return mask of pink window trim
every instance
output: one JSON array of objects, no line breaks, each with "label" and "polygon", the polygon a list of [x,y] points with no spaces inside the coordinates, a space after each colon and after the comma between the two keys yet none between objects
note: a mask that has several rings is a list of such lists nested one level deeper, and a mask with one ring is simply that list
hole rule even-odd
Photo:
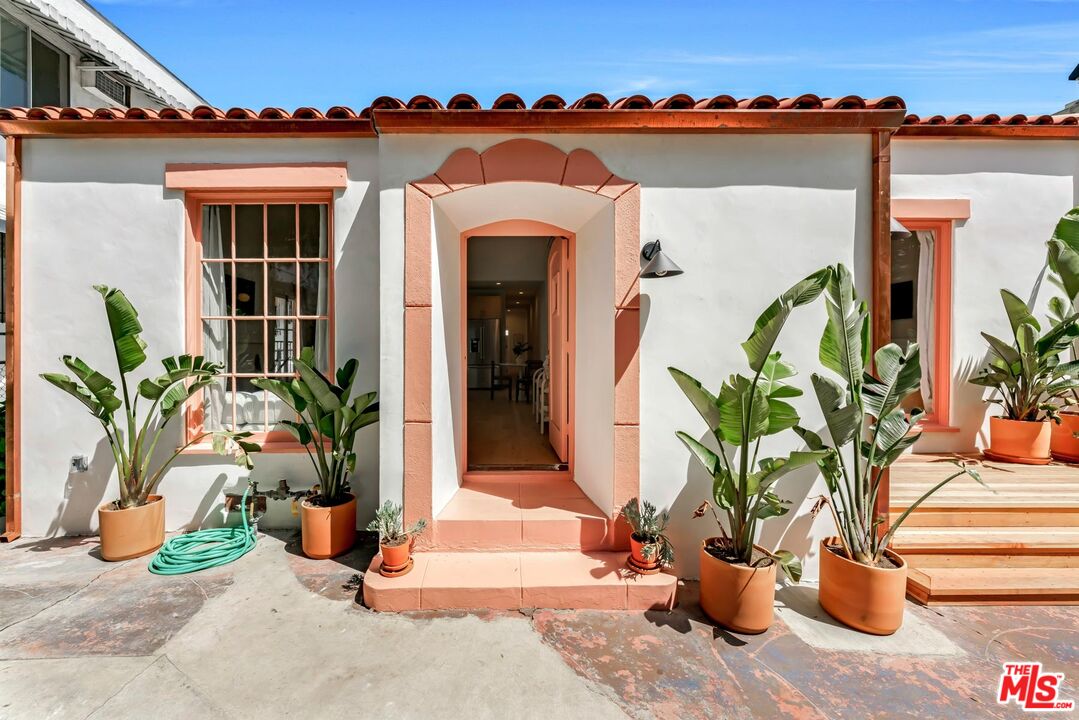
[{"label": "pink window trim", "polygon": [[950,426],[951,384],[951,356],[953,301],[952,295],[953,233],[953,218],[918,218],[899,215],[895,218],[910,231],[930,231],[934,233],[934,324],[935,356],[932,360],[934,375],[934,403],[933,412],[928,414],[919,424],[919,428],[926,432],[958,432],[958,428]]},{"label": "pink window trim", "polygon": [[[202,313],[202,249],[201,244],[202,206],[220,204],[325,204],[327,208],[327,256],[325,260],[306,259],[327,265],[328,346],[328,362],[331,369],[335,367],[334,219],[334,200],[331,190],[266,191],[247,189],[242,191],[228,192],[188,192],[185,196],[185,295],[186,352],[193,355],[203,354]],[[304,446],[296,443],[290,434],[284,431],[269,430],[253,434],[251,440],[265,445],[268,452],[305,452]],[[203,396],[199,392],[189,400],[184,410],[185,443],[190,441],[203,431]],[[184,451],[193,454],[207,453],[207,445],[200,441]],[[297,257],[266,258],[263,263],[276,261],[287,262],[301,261],[297,250]],[[263,228],[265,244],[268,230],[264,216]],[[242,376],[246,374],[233,372],[225,377]],[[264,320],[270,316],[258,316]],[[234,357],[231,366],[235,368]]]},{"label": "pink window trim", "polygon": [[[567,153],[547,143],[531,139],[515,139],[496,144],[481,153],[467,147],[454,151],[433,174],[404,186],[404,359],[403,502],[406,522],[432,517],[431,338],[432,304],[432,215],[434,198],[467,188],[507,181],[552,183],[609,198],[614,204],[615,257],[613,267],[615,290],[612,303],[615,314],[614,419],[614,508],[602,508],[610,517],[608,538],[612,547],[628,546],[628,530],[618,525],[617,511],[628,499],[639,494],[639,355],[640,305],[638,277],[640,244],[640,184],[616,176],[591,152],[580,148]],[[437,544],[437,523],[420,541],[425,545]]]},{"label": "pink window trim", "polygon": [[321,163],[230,164],[192,163],[168,163],[165,170],[165,188],[172,189],[202,191],[209,190],[253,190],[257,189],[274,190],[294,189],[323,190],[344,189],[347,184],[347,165],[342,161]]},{"label": "pink window trim", "polygon": [[897,199],[893,198],[891,202],[891,210],[892,216],[898,219],[905,218],[912,221],[917,220],[965,220],[970,218],[970,199]]}]

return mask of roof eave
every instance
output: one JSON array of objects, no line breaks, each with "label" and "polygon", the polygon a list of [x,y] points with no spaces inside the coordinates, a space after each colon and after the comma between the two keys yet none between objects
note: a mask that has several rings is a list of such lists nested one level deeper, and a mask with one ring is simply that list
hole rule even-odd
[{"label": "roof eave", "polygon": [[904,138],[939,139],[957,139],[961,138],[974,139],[990,139],[994,138],[1013,139],[1079,139],[1079,125],[1028,125],[1011,125],[1005,124],[979,125],[921,124],[901,126],[895,133],[897,137]]},{"label": "roof eave", "polygon": [[465,133],[571,133],[779,133],[792,132],[848,133],[899,128],[906,112],[901,109],[804,110],[792,109],[655,110],[575,109],[532,110],[454,110],[376,109],[372,112],[378,134]]},{"label": "roof eave", "polygon": [[346,119],[269,119],[223,120],[184,119],[38,120],[22,119],[0,120],[0,134],[10,137],[77,137],[81,138],[163,136],[182,138],[233,136],[262,137],[296,137],[312,135],[340,137],[373,138],[378,137],[369,118]]}]

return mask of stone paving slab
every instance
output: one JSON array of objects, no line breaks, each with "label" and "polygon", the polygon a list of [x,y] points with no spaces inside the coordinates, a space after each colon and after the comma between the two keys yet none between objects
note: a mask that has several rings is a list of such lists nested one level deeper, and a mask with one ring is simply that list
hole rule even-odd
[{"label": "stone paving slab", "polygon": [[333,561],[313,561],[301,556],[294,532],[261,535],[255,551],[225,568],[184,577],[162,578],[147,573],[145,559],[114,564],[96,558],[94,540],[30,541],[0,548],[0,667],[0,718],[239,718],[243,717],[394,718],[638,718],[645,720],[708,718],[1007,718],[1024,716],[1017,708],[996,706],[994,694],[1002,660],[1038,660],[1069,677],[1066,697],[1079,697],[1079,607],[922,607],[909,604],[906,627],[893,638],[873,638],[838,627],[819,610],[811,585],[779,591],[775,626],[760,636],[737,635],[711,625],[698,609],[695,583],[684,583],[674,612],[534,611],[457,611],[378,614],[362,606],[362,574],[377,548],[366,535],[354,551]]}]

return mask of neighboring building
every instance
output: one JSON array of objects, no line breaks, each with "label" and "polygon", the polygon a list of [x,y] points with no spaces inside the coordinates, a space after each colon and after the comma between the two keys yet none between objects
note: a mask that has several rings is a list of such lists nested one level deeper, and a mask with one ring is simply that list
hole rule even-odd
[{"label": "neighboring building", "polygon": [[[0,107],[73,106],[91,109],[140,107],[159,108],[167,106],[190,108],[205,102],[202,98],[86,2],[82,0],[0,0]],[[0,231],[3,227],[4,209],[0,204]]]},{"label": "neighboring building", "polygon": [[[1079,113],[1079,100],[1076,100],[1065,106],[1058,114],[1072,114]],[[1069,81],[1079,81],[1079,66],[1078,64],[1068,77]]]}]

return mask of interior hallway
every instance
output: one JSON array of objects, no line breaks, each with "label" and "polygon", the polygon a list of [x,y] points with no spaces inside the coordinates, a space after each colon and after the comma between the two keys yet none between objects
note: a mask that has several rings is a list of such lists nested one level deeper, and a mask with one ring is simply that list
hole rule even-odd
[{"label": "interior hallway", "polygon": [[531,402],[516,402],[507,398],[507,390],[495,391],[493,401],[488,390],[469,390],[468,395],[468,451],[467,458],[470,469],[479,466],[520,467],[556,469],[559,464],[559,460],[548,440],[546,433],[541,434],[539,425],[532,415],[533,410]]}]

